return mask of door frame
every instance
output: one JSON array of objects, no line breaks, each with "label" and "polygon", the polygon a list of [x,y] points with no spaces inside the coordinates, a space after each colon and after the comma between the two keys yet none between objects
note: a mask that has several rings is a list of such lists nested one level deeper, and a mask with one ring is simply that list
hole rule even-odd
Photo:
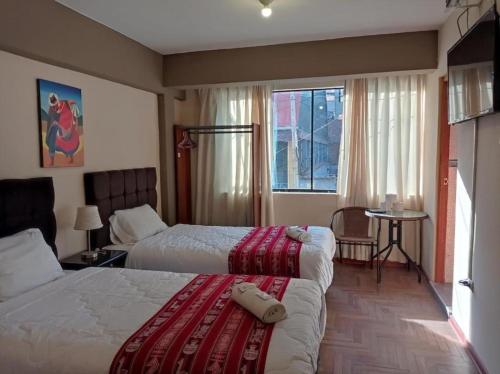
[{"label": "door frame", "polygon": [[439,80],[439,117],[438,140],[438,161],[437,198],[436,245],[435,262],[435,272],[434,276],[435,282],[441,283],[445,282],[446,250],[447,229],[448,193],[449,163],[450,139],[450,126],[448,123],[448,86],[447,77],[441,77]]}]

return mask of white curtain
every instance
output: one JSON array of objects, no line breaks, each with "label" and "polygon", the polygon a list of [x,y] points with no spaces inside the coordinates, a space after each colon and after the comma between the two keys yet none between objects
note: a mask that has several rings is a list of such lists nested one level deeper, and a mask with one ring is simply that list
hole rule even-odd
[{"label": "white curtain", "polygon": [[[194,189],[194,220],[196,224],[213,225],[252,226],[257,222],[263,225],[273,224],[274,216],[273,212],[272,191],[270,183],[270,137],[271,132],[270,113],[271,88],[267,87],[235,87],[203,89],[199,91],[201,107],[200,126],[246,126],[254,123],[260,125],[260,137],[258,138],[259,164],[255,166],[257,171],[256,177],[252,173],[252,134],[203,134],[198,137],[198,147],[195,152],[196,175],[193,179],[196,185]],[[260,204],[255,212],[259,217],[254,217],[254,198],[252,186],[254,177],[259,179]]]},{"label": "white curtain", "polygon": [[258,205],[255,210],[258,215],[254,221],[255,225],[260,226],[267,226],[275,224],[274,217],[274,207],[272,185],[272,160],[274,156],[273,148],[272,97],[272,90],[271,86],[256,86],[252,88],[253,93],[252,112],[252,123],[259,125],[259,134],[257,152],[258,160],[258,164],[256,168],[258,192],[256,191],[261,201],[253,202]]},{"label": "white curtain", "polygon": [[339,154],[338,201],[339,207],[352,206],[369,206],[368,171],[368,152],[367,148],[368,142],[368,126],[367,117],[368,107],[367,103],[368,93],[368,82],[364,79],[346,81],[344,100],[344,123],[341,144]]},{"label": "white curtain", "polygon": [[[345,118],[339,170],[340,177],[339,190],[339,206],[348,206],[357,205],[377,208],[387,194],[397,194],[400,201],[404,201],[406,209],[420,210],[422,206],[422,154],[425,111],[425,75],[410,75],[352,80],[346,82],[345,105]],[[419,243],[419,238],[415,223],[404,223],[404,247],[414,259]],[[362,260],[368,260],[368,249],[357,246],[350,246],[348,253],[344,253],[344,257]],[[387,226],[382,228],[381,247],[385,246],[387,239]],[[404,262],[404,257],[396,250],[389,259]]]},{"label": "white curtain", "polygon": [[[215,219],[211,216],[214,214],[214,194],[213,181],[215,170],[215,135],[200,134],[196,137],[197,145],[191,152],[193,165],[191,179],[193,207],[193,215],[194,223],[207,225]],[[215,93],[209,89],[201,89],[198,91],[200,102],[200,119],[199,124],[203,126],[214,125],[215,123],[216,108]]]}]

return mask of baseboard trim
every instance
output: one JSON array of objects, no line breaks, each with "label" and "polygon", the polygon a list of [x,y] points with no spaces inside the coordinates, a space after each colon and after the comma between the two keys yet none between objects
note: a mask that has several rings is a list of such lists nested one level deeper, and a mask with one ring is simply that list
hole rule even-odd
[{"label": "baseboard trim", "polygon": [[448,307],[445,302],[436,289],[433,285],[432,282],[428,281],[429,288],[434,298],[439,305],[440,308],[448,319],[449,318],[451,317],[452,313],[451,307]]},{"label": "baseboard trim", "polygon": [[457,335],[461,343],[464,347],[475,365],[480,374],[489,374],[488,370],[482,362],[472,344],[468,340],[465,335],[463,331],[454,317],[450,316],[448,320],[453,329]]},{"label": "baseboard trim", "polygon": [[423,282],[424,282],[443,313],[444,317],[448,319],[451,317],[451,309],[448,309],[448,308],[445,303],[437,292],[435,288],[434,288],[430,279],[428,275],[421,265],[419,265],[419,268],[422,274]]},{"label": "baseboard trim", "polygon": [[427,287],[431,293],[433,297],[438,304],[439,307],[443,313],[445,317],[449,319],[451,315],[451,313],[448,309],[445,304],[432,285],[430,280],[427,274],[424,269],[420,266],[418,267],[420,268],[422,275],[423,279]]}]

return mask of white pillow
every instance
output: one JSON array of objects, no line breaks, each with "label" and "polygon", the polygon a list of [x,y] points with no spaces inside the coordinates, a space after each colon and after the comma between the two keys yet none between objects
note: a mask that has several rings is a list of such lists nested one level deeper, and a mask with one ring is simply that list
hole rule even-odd
[{"label": "white pillow", "polygon": [[147,203],[145,205],[131,209],[121,210],[116,210],[113,215],[109,218],[110,224],[110,235],[111,241],[115,244],[130,244],[135,243],[145,238],[156,234],[164,230],[168,227],[161,219],[155,210],[153,210]]},{"label": "white pillow", "polygon": [[41,232],[39,229],[29,229],[10,236],[6,237],[0,239],[0,301],[4,301],[32,289],[54,280],[64,275],[63,270],[52,250],[45,241]]}]

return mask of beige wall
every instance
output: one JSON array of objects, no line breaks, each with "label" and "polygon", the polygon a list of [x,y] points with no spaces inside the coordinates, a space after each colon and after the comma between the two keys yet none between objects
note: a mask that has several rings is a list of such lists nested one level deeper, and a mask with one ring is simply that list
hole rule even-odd
[{"label": "beige wall", "polygon": [[[424,222],[424,234],[423,241],[425,253],[423,265],[424,269],[430,278],[434,279],[435,246],[437,203],[438,152],[439,90],[439,78],[447,75],[447,51],[459,40],[460,36],[457,27],[456,20],[461,11],[455,11],[450,16],[445,24],[440,28],[438,38],[438,65],[436,70],[428,75],[427,85],[426,126],[424,137],[424,158],[423,179],[424,209],[429,213],[430,219]],[[492,5],[492,0],[484,0],[481,9],[471,8],[469,24],[472,25],[482,12]],[[464,22],[465,16],[462,19],[462,30],[466,29]]]},{"label": "beige wall", "polygon": [[[158,93],[158,106],[160,117],[157,121],[159,126],[161,150],[161,158],[160,178],[163,182],[161,193],[163,218],[171,224],[175,218],[175,193],[172,129],[174,109],[174,98],[179,96],[179,91],[163,88],[163,56],[111,29],[80,14],[52,0],[2,0],[0,6],[0,49],[9,52],[35,60],[148,91]],[[157,138],[151,147],[157,147]]]},{"label": "beige wall", "polygon": [[379,35],[267,46],[197,52],[169,55],[164,57],[164,82],[166,86],[181,86],[238,82],[333,76],[426,69],[435,69],[437,62],[437,32],[433,31]]},{"label": "beige wall", "polygon": [[[476,229],[472,265],[473,293],[469,288],[458,285],[458,280],[468,277],[468,264],[469,248],[468,244],[470,221],[468,214],[472,201],[473,172],[472,167],[473,126],[472,122],[457,125],[455,129],[457,138],[458,178],[458,187],[456,199],[457,211],[455,242],[455,259],[453,289],[453,315],[482,362],[490,373],[500,373],[500,357],[497,350],[500,345],[500,324],[497,319],[500,314],[500,273],[497,266],[500,262],[498,219],[500,215],[500,200],[497,195],[500,190],[500,169],[496,166],[500,158],[500,114],[495,114],[478,119],[478,147],[476,177],[476,192],[475,205]],[[456,22],[459,11],[455,11],[439,31],[439,63],[437,72],[429,76],[428,129],[425,136],[425,146],[426,162],[424,170],[424,182],[425,206],[432,219],[425,227],[424,248],[433,250],[426,254],[426,270],[433,275],[435,254],[436,178],[438,105],[438,78],[446,74],[447,51],[459,38]],[[493,0],[484,0],[481,9],[471,9],[470,24],[472,25],[479,15],[492,5]]]},{"label": "beige wall", "polygon": [[[438,38],[438,65],[436,71],[428,75],[427,88],[427,96],[426,127],[424,137],[424,157],[423,180],[424,209],[429,215],[430,219],[424,222],[424,230],[423,245],[424,243],[423,267],[429,277],[434,280],[435,270],[435,253],[436,245],[435,241],[436,231],[437,205],[438,149],[439,99],[439,78],[447,75],[447,51],[459,39],[459,35],[456,22],[457,17],[460,11],[457,11],[452,14],[444,25],[440,28]],[[477,10],[473,8],[471,11],[471,25],[478,16]]]},{"label": "beige wall", "polygon": [[200,103],[198,94],[196,90],[192,89],[188,90],[185,90],[184,100],[176,100],[174,109],[175,113],[174,115],[176,124],[189,126],[198,125],[200,117]]},{"label": "beige wall", "polygon": [[[85,238],[84,233],[72,230],[76,207],[84,204],[83,172],[91,171],[152,166],[159,167],[158,126],[157,96],[151,93],[14,55],[0,50],[0,179],[9,178],[24,178],[42,176],[52,176],[54,180],[56,198],[55,209],[58,225],[57,242],[60,258],[85,249]],[[85,166],[77,168],[43,169],[39,167],[39,152],[36,78],[42,78],[81,88],[83,99],[85,153]]]},{"label": "beige wall", "polygon": [[86,73],[135,87],[155,92],[162,91],[162,78],[163,72],[161,55],[109,28],[77,13],[52,0],[2,0],[0,7],[0,49],[59,66]]},{"label": "beige wall", "polygon": [[[457,284],[458,280],[468,277],[467,270],[462,262],[468,257],[468,248],[455,240],[455,255],[453,305],[453,314],[489,373],[500,373],[500,357],[497,350],[500,345],[500,324],[497,319],[500,314],[500,273],[496,265],[500,263],[498,219],[500,215],[500,200],[498,196],[500,189],[500,169],[496,165],[500,159],[500,113],[478,119],[478,145],[477,149],[475,209],[476,226],[472,264],[472,279],[474,283],[474,292]],[[470,162],[472,154],[472,122],[456,126],[457,138],[466,138],[466,146],[456,148],[460,175],[460,164]],[[442,47],[449,46],[458,38],[457,30],[448,24],[454,22],[453,18],[447,22],[448,44],[443,43]],[[472,201],[469,187],[464,195],[457,194],[457,206],[467,206]],[[473,184],[473,170],[466,171],[463,176],[465,186]],[[481,12],[485,11],[494,1],[483,1]],[[457,218],[456,238],[460,235]],[[477,18],[472,12],[471,23]]]},{"label": "beige wall", "polygon": [[[500,358],[499,354],[500,340],[500,273],[498,269],[500,262],[500,234],[498,228],[500,212],[500,199],[498,195],[500,188],[500,169],[497,165],[500,160],[500,113],[490,117],[486,117],[479,122],[476,191],[476,228],[473,261],[473,269],[474,293],[456,284],[461,274],[455,274],[454,306],[454,311],[465,305],[470,313],[464,313],[460,309],[460,316],[456,313],[462,326],[469,326],[469,339],[490,373],[500,373]],[[456,257],[460,258],[461,254],[457,252]]]},{"label": "beige wall", "polygon": [[[435,244],[437,205],[438,140],[439,108],[439,78],[447,75],[447,51],[459,38],[456,22],[459,11],[453,13],[439,31],[438,67],[435,72],[428,75],[427,94],[426,128],[424,136],[424,167],[423,171],[424,183],[424,209],[429,213],[430,219],[424,222],[424,268],[431,279],[433,279],[435,271],[434,265],[435,259]],[[477,17],[477,13],[475,9],[471,9],[471,24]]]},{"label": "beige wall", "polygon": [[[376,72],[387,72],[391,73],[435,68],[437,63],[437,32],[425,32],[419,33],[384,35],[272,46],[213,51],[165,56],[165,85],[176,86],[192,85],[199,86],[230,82],[238,84],[270,80],[276,89],[292,89],[308,87],[329,87],[343,84],[343,80],[349,76],[358,75],[368,76]],[[276,194],[275,203],[276,222],[282,224],[315,224],[324,226],[329,224],[329,217],[336,208],[336,196],[331,194],[295,194],[282,193]],[[176,124],[193,125],[198,124],[199,112],[199,104],[194,89],[187,89],[184,101],[176,100],[174,106],[174,120]],[[169,218],[173,216],[175,211],[174,205],[175,199],[173,186],[169,190]],[[316,207],[304,211],[311,203]],[[167,154],[173,154],[172,148]]]},{"label": "beige wall", "polygon": [[333,213],[337,208],[337,195],[325,193],[273,193],[276,224],[293,225],[311,225],[328,227]]}]

